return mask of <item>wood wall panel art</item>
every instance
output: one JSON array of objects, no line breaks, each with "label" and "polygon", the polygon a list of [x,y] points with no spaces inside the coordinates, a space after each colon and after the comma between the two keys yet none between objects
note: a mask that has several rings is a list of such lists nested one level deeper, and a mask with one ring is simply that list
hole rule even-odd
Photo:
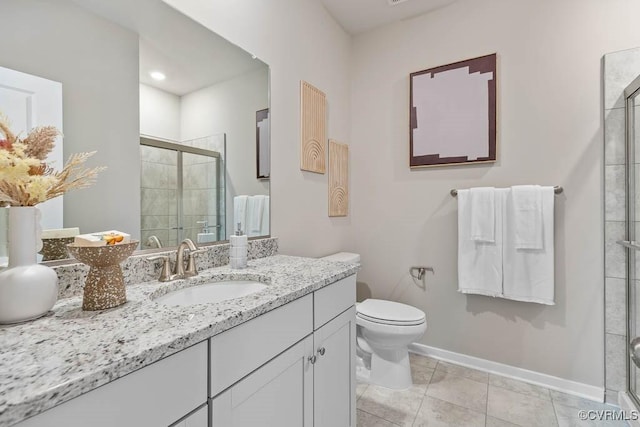
[{"label": "wood wall panel art", "polygon": [[348,216],[348,201],[349,197],[348,184],[348,162],[349,152],[348,145],[339,143],[330,139],[329,144],[329,171],[328,175],[329,187],[329,217]]},{"label": "wood wall panel art", "polygon": [[300,166],[301,170],[324,174],[326,169],[326,95],[321,91],[305,81],[301,81],[301,162]]}]

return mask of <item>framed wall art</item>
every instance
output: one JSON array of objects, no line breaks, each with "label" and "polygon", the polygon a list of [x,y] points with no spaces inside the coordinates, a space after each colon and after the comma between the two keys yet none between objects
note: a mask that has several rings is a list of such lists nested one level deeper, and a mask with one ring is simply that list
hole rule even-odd
[{"label": "framed wall art", "polygon": [[257,179],[269,179],[270,175],[270,128],[269,109],[264,109],[256,112],[256,148],[257,170]]},{"label": "framed wall art", "polygon": [[326,113],[327,107],[326,94],[306,81],[301,81],[301,149],[300,170],[324,174],[326,169]]},{"label": "framed wall art", "polygon": [[496,111],[496,54],[484,56],[416,72],[410,74],[410,167],[415,168],[456,164],[469,164],[483,162],[494,162],[496,158],[496,130],[497,126]]},{"label": "framed wall art", "polygon": [[329,199],[328,204],[330,217],[339,217],[348,215],[349,194],[348,183],[348,172],[349,148],[347,144],[343,144],[333,140],[329,140],[329,170],[328,174],[329,188]]}]

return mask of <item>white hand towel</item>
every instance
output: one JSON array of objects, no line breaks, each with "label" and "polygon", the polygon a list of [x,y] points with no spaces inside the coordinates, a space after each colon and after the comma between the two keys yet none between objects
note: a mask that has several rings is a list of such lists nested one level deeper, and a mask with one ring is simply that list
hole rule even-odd
[{"label": "white hand towel", "polygon": [[518,247],[516,236],[516,228],[518,224],[516,218],[515,205],[512,200],[513,192],[507,198],[504,216],[505,220],[503,265],[504,275],[503,293],[505,298],[521,301],[533,302],[554,306],[554,191],[553,187],[541,187],[541,196],[542,217],[541,224],[543,240],[541,249],[525,249]]},{"label": "white hand towel", "polygon": [[494,194],[495,212],[495,242],[482,242],[471,240],[471,203],[469,190],[458,190],[458,290],[462,293],[479,294],[491,296],[501,296],[503,279],[502,266],[503,232],[502,228],[504,199],[508,191],[507,189],[497,189]]},{"label": "white hand towel", "polygon": [[261,224],[260,236],[270,235],[270,197],[265,195],[263,213]]},{"label": "white hand towel", "polygon": [[542,219],[543,221],[541,187],[536,185],[528,185],[524,186],[512,186],[512,197],[514,221],[513,225],[514,229],[516,247],[522,249],[543,249],[543,240]]},{"label": "white hand towel", "polygon": [[249,197],[247,207],[247,236],[251,237],[260,235],[262,216],[263,218],[264,200],[265,196],[260,195]]},{"label": "white hand towel", "polygon": [[493,187],[479,187],[470,189],[471,216],[471,239],[475,241],[484,242],[495,242],[495,191]]},{"label": "white hand towel", "polygon": [[238,223],[242,224],[241,225],[241,229],[246,233],[247,218],[247,212],[248,196],[244,195],[234,197],[234,212],[233,225],[232,229],[234,233],[238,228]]}]

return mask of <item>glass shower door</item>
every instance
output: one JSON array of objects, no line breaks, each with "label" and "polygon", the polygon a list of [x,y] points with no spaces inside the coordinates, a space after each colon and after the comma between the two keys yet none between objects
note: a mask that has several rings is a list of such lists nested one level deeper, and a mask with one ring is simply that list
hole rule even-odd
[{"label": "glass shower door", "polygon": [[221,197],[220,180],[220,158],[191,153],[183,153],[182,160],[183,164],[182,171],[182,212],[184,237],[190,239],[199,244],[214,242],[225,238],[220,234],[223,229],[221,222],[222,216],[219,211],[223,197]]},{"label": "glass shower door", "polygon": [[169,246],[176,246],[178,242],[178,195],[179,191],[178,182],[178,175],[179,153],[172,149],[144,145],[140,145],[141,161],[141,248],[145,249]]},{"label": "glass shower door", "polygon": [[143,249],[178,245],[184,238],[189,238],[198,244],[214,242],[226,239],[225,228],[225,188],[224,161],[220,152],[141,136],[141,233]]},{"label": "glass shower door", "polygon": [[640,188],[637,181],[640,175],[640,124],[640,75],[625,90],[626,103],[625,107],[626,121],[626,225],[626,240],[619,243],[628,248],[627,253],[628,325],[629,349],[628,376],[628,388],[632,397],[636,400],[636,404],[640,404],[640,285],[637,268],[640,264],[640,224],[636,221],[640,220],[640,198],[637,192]]}]

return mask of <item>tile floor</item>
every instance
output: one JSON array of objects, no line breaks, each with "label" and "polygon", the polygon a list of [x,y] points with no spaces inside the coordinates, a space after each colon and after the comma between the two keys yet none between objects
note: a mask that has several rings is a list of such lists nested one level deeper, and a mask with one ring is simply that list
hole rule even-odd
[{"label": "tile floor", "polygon": [[429,426],[486,427],[533,426],[537,427],[594,426],[627,426],[626,421],[583,421],[578,418],[578,410],[604,410],[617,408],[605,404],[591,401],[526,383],[417,355],[410,354],[414,387],[404,391],[394,391],[373,385],[359,384],[357,388],[357,427]]}]

